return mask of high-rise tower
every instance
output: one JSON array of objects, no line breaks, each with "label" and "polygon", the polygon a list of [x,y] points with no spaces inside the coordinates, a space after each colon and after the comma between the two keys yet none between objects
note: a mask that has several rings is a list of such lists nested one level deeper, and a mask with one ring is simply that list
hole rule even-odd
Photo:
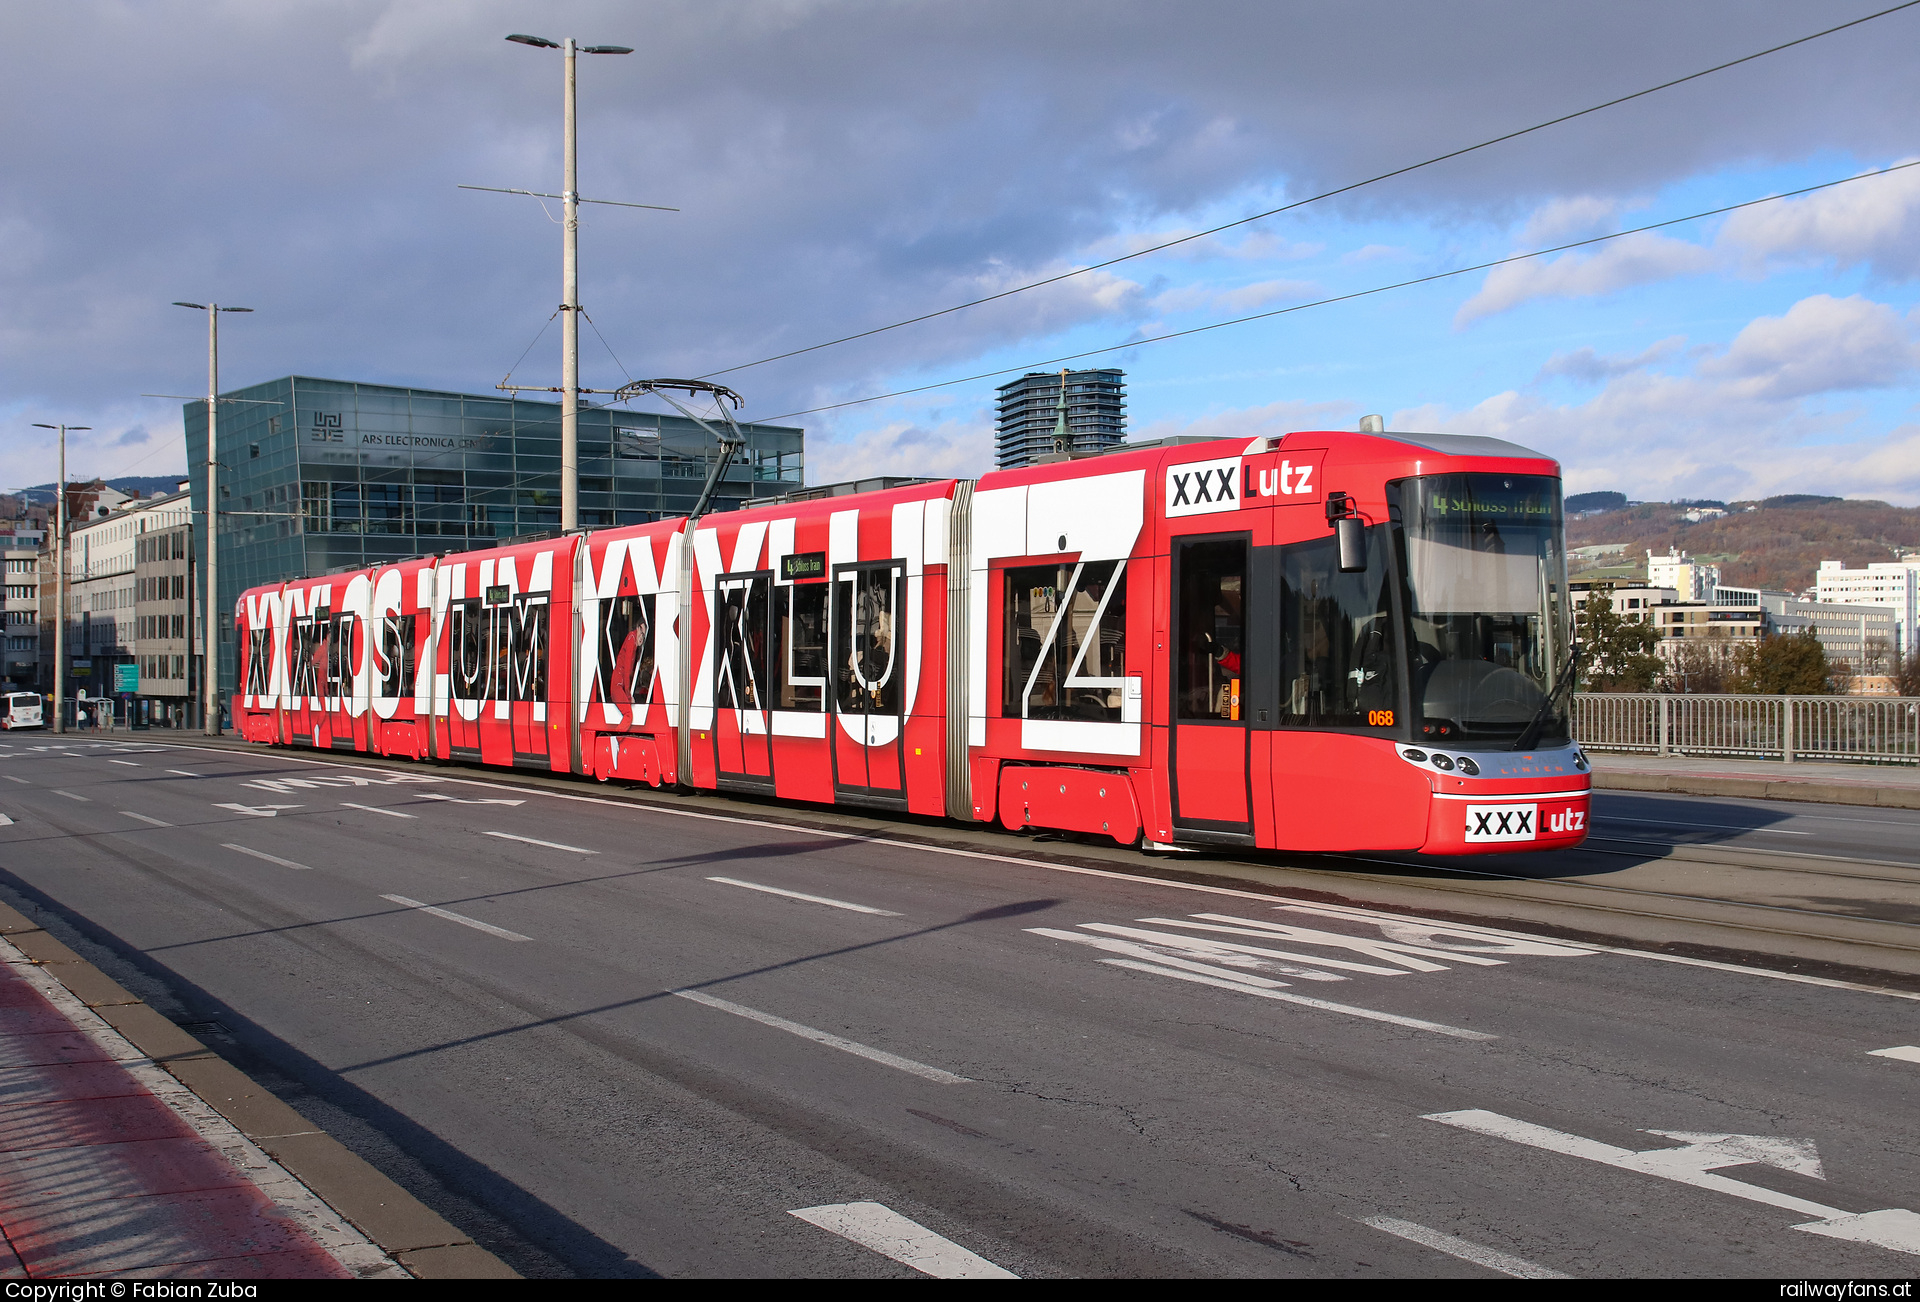
[{"label": "high-rise tower", "polygon": [[1033,464],[1045,458],[1099,453],[1125,442],[1125,402],[1124,373],[1117,369],[1031,373],[999,388],[995,467],[1005,469]]}]

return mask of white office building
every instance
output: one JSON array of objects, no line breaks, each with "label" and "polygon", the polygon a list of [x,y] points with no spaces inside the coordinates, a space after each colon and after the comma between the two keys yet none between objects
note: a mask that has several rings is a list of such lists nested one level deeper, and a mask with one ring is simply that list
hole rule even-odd
[{"label": "white office building", "polygon": [[1850,569],[1842,561],[1822,561],[1816,574],[1815,595],[1818,602],[1838,605],[1883,607],[1891,611],[1898,627],[1895,644],[1904,655],[1920,653],[1920,577],[1920,555],[1895,562],[1872,563],[1863,568]]},{"label": "white office building", "polygon": [[184,491],[149,499],[123,499],[113,505],[95,505],[93,518],[70,525],[67,549],[68,580],[65,642],[69,691],[95,696],[113,691],[113,665],[134,661],[136,630],[136,566],[138,540],[147,533],[192,524],[192,511],[188,494]]},{"label": "white office building", "polygon": [[1721,578],[1718,565],[1699,562],[1677,548],[1670,548],[1668,555],[1660,556],[1648,548],[1646,586],[1653,588],[1672,588],[1678,593],[1680,600],[1712,602]]}]

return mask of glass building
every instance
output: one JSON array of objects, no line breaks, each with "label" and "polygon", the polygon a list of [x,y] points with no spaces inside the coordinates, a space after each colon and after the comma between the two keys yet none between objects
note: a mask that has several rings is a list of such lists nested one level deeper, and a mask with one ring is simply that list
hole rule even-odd
[{"label": "glass building", "polygon": [[[560,405],[496,394],[483,396],[292,376],[228,392],[220,409],[219,598],[223,692],[234,686],[234,653],[228,626],[238,593],[263,583],[499,544],[560,529]],[[602,407],[579,412],[579,521],[586,529],[643,523],[691,511],[717,450],[715,440],[695,423],[680,416]],[[802,486],[804,430],[788,426],[742,425],[748,445],[725,472],[710,510],[728,510],[748,500],[781,495]],[[203,400],[183,406],[198,554],[204,556],[206,406]]]}]

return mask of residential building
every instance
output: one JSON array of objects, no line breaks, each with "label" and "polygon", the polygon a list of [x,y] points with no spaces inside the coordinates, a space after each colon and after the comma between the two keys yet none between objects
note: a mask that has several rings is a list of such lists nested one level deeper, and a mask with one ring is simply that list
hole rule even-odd
[{"label": "residential building", "polygon": [[140,677],[136,705],[141,723],[185,727],[199,717],[193,706],[197,693],[199,659],[192,643],[193,560],[191,523],[183,521],[170,527],[149,530],[135,538],[135,626],[133,653]]},{"label": "residential building", "polygon": [[1007,469],[1034,464],[1044,460],[1096,455],[1126,442],[1124,372],[1117,369],[1029,373],[997,389],[996,468]]},{"label": "residential building", "polygon": [[1675,589],[1685,601],[1710,602],[1719,583],[1719,566],[1698,561],[1676,548],[1671,548],[1667,556],[1659,556],[1648,548],[1646,585],[1650,587],[1670,587]]},{"label": "residential building", "polygon": [[116,494],[113,505],[94,504],[92,518],[75,521],[68,530],[66,642],[68,685],[74,695],[102,696],[115,693],[115,665],[134,664],[137,606],[136,571],[141,539],[150,533],[191,527],[190,500],[184,490],[143,500]]},{"label": "residential building", "polygon": [[8,690],[32,689],[39,685],[39,625],[40,619],[39,554],[36,549],[9,548],[3,552],[5,569],[4,634],[4,679]]},{"label": "residential building", "polygon": [[[425,554],[461,551],[557,531],[560,525],[560,406],[497,393],[478,395],[289,376],[231,391],[219,419],[220,490],[218,539],[220,690],[231,693],[235,674],[231,613],[240,591],[302,575],[388,563]],[[579,525],[590,529],[640,523],[687,513],[696,503],[718,445],[707,429],[683,416],[601,407],[579,412]],[[804,431],[794,426],[742,425],[747,445],[725,469],[710,510],[725,510],[796,489],[804,483]],[[197,400],[182,407],[188,448],[205,448],[206,404]],[[191,480],[195,529],[193,556],[205,557],[204,477]]]},{"label": "residential building", "polygon": [[1862,568],[1848,568],[1842,561],[1821,561],[1815,577],[1815,596],[1818,601],[1833,604],[1882,607],[1892,611],[1898,627],[1892,645],[1908,655],[1920,653],[1920,555],[1898,561],[1872,563]]}]

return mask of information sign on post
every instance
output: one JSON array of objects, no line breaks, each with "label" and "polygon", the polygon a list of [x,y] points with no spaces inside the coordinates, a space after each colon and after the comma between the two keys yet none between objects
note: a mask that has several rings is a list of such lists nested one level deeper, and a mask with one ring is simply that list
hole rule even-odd
[{"label": "information sign on post", "polygon": [[114,684],[112,689],[116,692],[135,693],[139,692],[139,668],[137,664],[115,664],[114,669]]}]

